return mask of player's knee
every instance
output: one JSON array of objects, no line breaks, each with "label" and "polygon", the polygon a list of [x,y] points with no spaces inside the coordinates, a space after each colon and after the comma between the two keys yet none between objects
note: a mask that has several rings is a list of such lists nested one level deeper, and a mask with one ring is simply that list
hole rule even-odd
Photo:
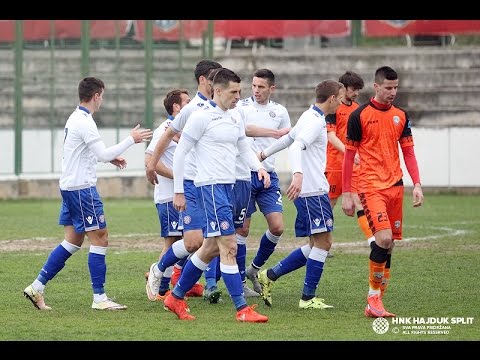
[{"label": "player's knee", "polygon": [[272,234],[276,236],[280,236],[282,235],[284,231],[284,227],[283,223],[276,223],[278,224],[273,224],[269,229]]}]

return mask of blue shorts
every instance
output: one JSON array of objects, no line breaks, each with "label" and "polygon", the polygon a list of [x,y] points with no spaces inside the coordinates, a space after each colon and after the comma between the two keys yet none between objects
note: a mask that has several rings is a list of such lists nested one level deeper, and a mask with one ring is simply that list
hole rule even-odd
[{"label": "blue shorts", "polygon": [[282,196],[279,185],[279,179],[276,172],[269,172],[271,183],[270,188],[264,188],[263,182],[258,180],[258,176],[257,172],[252,172],[251,183],[251,197],[247,212],[247,217],[250,217],[256,210],[256,203],[263,215],[267,215],[273,212],[283,212]]},{"label": "blue shorts", "polygon": [[87,188],[73,191],[61,190],[62,202],[59,218],[59,225],[73,225],[76,233],[81,233],[106,228],[106,223],[104,213],[103,204],[95,186]]},{"label": "blue shorts", "polygon": [[333,231],[334,218],[328,194],[320,195],[308,197],[299,197],[294,201],[297,211],[297,215],[295,223],[295,231],[296,237],[306,237],[316,233],[329,232]]},{"label": "blue shorts", "polygon": [[207,185],[198,187],[198,195],[204,208],[206,223],[206,229],[204,229],[204,238],[230,235],[235,233],[233,218],[233,184],[215,184],[213,185]]},{"label": "blue shorts", "polygon": [[197,188],[192,180],[184,180],[184,194],[186,201],[186,208],[183,212],[183,224],[184,228],[183,231],[196,230],[203,230],[205,223],[205,215],[202,204],[199,201],[198,195]]},{"label": "blue shorts", "polygon": [[242,228],[246,217],[246,213],[250,201],[251,193],[251,182],[243,180],[237,180],[233,188],[234,197],[233,210],[233,219],[235,228]]},{"label": "blue shorts", "polygon": [[174,207],[172,201],[161,204],[157,203],[154,205],[156,206],[160,224],[160,236],[165,237],[183,236],[183,219],[178,211]]}]

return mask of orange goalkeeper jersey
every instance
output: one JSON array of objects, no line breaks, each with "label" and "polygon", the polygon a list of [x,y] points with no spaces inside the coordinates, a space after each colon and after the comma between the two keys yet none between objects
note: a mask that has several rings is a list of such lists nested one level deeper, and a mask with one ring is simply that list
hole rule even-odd
[{"label": "orange goalkeeper jersey", "polygon": [[[350,114],[360,106],[357,102],[353,101],[351,105],[347,105],[343,103],[338,107],[336,113],[327,115],[326,118],[327,131],[334,131],[343,144],[346,144],[347,123]],[[338,150],[328,141],[327,148],[327,153],[326,172],[342,171],[342,168],[344,153]]]},{"label": "orange goalkeeper jersey", "polygon": [[358,192],[363,192],[389,188],[401,180],[403,175],[400,165],[399,147],[413,146],[413,139],[408,114],[403,110],[393,105],[384,109],[378,107],[370,100],[369,102],[361,106],[351,114],[348,121],[346,147],[350,149],[357,150],[361,159],[358,186]]}]

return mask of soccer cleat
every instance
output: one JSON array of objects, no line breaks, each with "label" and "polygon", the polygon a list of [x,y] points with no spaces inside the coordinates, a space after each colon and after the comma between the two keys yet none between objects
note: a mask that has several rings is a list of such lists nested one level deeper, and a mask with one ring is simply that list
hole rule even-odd
[{"label": "soccer cleat", "polygon": [[[371,312],[368,305],[367,305],[364,311],[364,313],[366,317],[372,317],[374,318],[379,317],[381,316],[377,316],[372,312]],[[382,317],[396,317],[396,314],[392,313],[389,312],[385,310],[385,311]]]},{"label": "soccer cleat", "polygon": [[165,294],[163,295],[157,294],[155,301],[164,301],[167,296],[171,293],[171,290],[167,290]]},{"label": "soccer cleat", "polygon": [[267,306],[272,306],[273,301],[272,300],[271,292],[275,282],[274,281],[269,279],[267,275],[267,270],[263,270],[257,273],[257,275],[259,283],[261,286],[262,291],[260,292],[262,297],[264,301]]},{"label": "soccer cleat", "polygon": [[120,310],[126,310],[128,306],[116,303],[111,299],[107,299],[98,303],[94,301],[93,301],[92,305],[92,309],[99,310],[109,310],[113,311]]},{"label": "soccer cleat", "polygon": [[172,312],[175,313],[180,320],[195,320],[195,317],[193,315],[189,314],[189,308],[185,300],[175,298],[171,293],[169,294],[168,294],[164,301],[164,309]]},{"label": "soccer cleat", "polygon": [[385,310],[380,295],[376,294],[378,295],[372,295],[367,297],[367,305],[364,312],[365,316],[370,317],[395,317],[396,315]]},{"label": "soccer cleat", "polygon": [[333,306],[325,304],[323,299],[321,298],[315,297],[313,298],[308,300],[304,300],[300,299],[299,304],[299,308],[304,309],[326,309],[333,308]]},{"label": "soccer cleat", "polygon": [[45,303],[43,293],[41,293],[33,289],[32,285],[30,285],[26,288],[25,288],[23,293],[26,298],[29,299],[38,310],[51,310],[51,307],[47,306]]},{"label": "soccer cleat", "polygon": [[156,301],[156,295],[158,294],[161,282],[161,277],[156,277],[154,274],[153,268],[157,265],[157,263],[153,263],[150,268],[147,281],[146,284],[146,292],[147,296],[150,301]]},{"label": "soccer cleat", "polygon": [[236,320],[242,322],[264,323],[268,321],[268,317],[260,314],[254,311],[254,310],[257,306],[257,304],[253,304],[252,306],[248,306],[236,312]]},{"label": "soccer cleat", "polygon": [[180,278],[182,270],[182,268],[179,268],[175,266],[173,267],[173,271],[172,273],[170,282],[171,282],[172,287],[175,287],[176,283],[177,283],[179,278]]},{"label": "soccer cleat", "polygon": [[214,287],[208,289],[206,287],[203,293],[204,300],[212,304],[215,304],[223,301],[221,297],[222,293],[218,288]]},{"label": "soccer cleat", "polygon": [[251,281],[253,286],[253,290],[260,294],[262,293],[262,288],[258,280],[257,275],[259,271],[259,269],[255,269],[251,264],[246,270],[245,273],[246,277]]},{"label": "soccer cleat", "polygon": [[245,297],[258,297],[261,295],[255,291],[247,286],[246,282],[243,282],[243,292]]},{"label": "soccer cleat", "polygon": [[201,284],[197,282],[193,286],[190,290],[186,292],[185,296],[188,297],[202,297],[203,295],[204,290],[204,286]]}]

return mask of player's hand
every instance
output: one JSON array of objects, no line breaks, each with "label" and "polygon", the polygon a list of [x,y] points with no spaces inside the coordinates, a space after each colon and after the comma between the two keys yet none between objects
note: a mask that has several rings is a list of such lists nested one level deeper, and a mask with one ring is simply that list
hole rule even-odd
[{"label": "player's hand", "polygon": [[360,156],[358,155],[358,151],[355,155],[354,159],[354,163],[355,165],[359,165],[360,163]]},{"label": "player's hand", "polygon": [[130,134],[133,138],[136,144],[144,141],[148,141],[153,136],[153,132],[149,129],[140,128],[140,124],[137,124],[135,128],[132,129]]},{"label": "player's hand", "polygon": [[281,128],[283,129],[278,129],[276,134],[277,135],[273,137],[276,139],[281,138],[283,136],[289,133],[291,129],[292,128]]},{"label": "player's hand", "polygon": [[413,207],[419,207],[423,204],[424,198],[423,192],[420,184],[415,184],[413,191]]},{"label": "player's hand", "polygon": [[345,215],[353,217],[355,212],[355,205],[350,192],[346,192],[342,194],[342,209],[345,214]]},{"label": "player's hand", "polygon": [[176,210],[180,212],[180,211],[184,211],[186,208],[186,202],[185,198],[184,193],[175,193],[173,199],[173,205]]},{"label": "player's hand", "polygon": [[127,163],[126,161],[127,160],[122,157],[118,157],[113,160],[109,162],[114,165],[120,169],[124,169],[125,168]]},{"label": "player's hand", "polygon": [[303,180],[303,173],[297,172],[293,174],[292,181],[290,185],[287,190],[287,196],[289,200],[293,201],[297,199],[301,193]]},{"label": "player's hand", "polygon": [[265,188],[269,188],[271,184],[271,181],[269,173],[264,169],[262,168],[260,168],[257,173],[258,177],[258,178],[261,182],[263,179],[264,187]]},{"label": "player's hand", "polygon": [[155,166],[152,166],[151,161],[150,161],[146,167],[146,176],[148,181],[153,185],[154,185],[158,184],[158,180],[157,175],[155,168]]}]

